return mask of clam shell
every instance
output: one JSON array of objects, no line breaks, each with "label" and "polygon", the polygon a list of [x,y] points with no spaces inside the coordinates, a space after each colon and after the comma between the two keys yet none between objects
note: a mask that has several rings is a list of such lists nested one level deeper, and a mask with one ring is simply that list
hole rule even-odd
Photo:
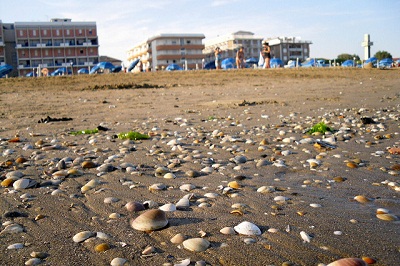
[{"label": "clam shell", "polygon": [[97,252],[102,252],[106,251],[110,249],[110,246],[106,243],[102,243],[97,245],[96,245],[94,249]]},{"label": "clam shell", "polygon": [[36,184],[36,181],[28,179],[22,178],[17,180],[13,183],[13,185],[14,189],[18,190],[19,189],[23,189],[28,188]]},{"label": "clam shell", "polygon": [[270,193],[275,192],[275,187],[271,186],[262,186],[258,188],[257,191],[257,192],[262,193]]},{"label": "clam shell", "polygon": [[329,264],[326,266],[368,266],[368,264],[361,259],[357,258],[342,258],[344,259],[340,259]]},{"label": "clam shell", "polygon": [[387,221],[396,221],[400,219],[396,216],[392,214],[388,213],[384,213],[382,214],[377,214],[376,217],[382,220]]},{"label": "clam shell", "polygon": [[228,183],[228,187],[235,189],[237,189],[241,187],[241,185],[236,181],[232,181]]},{"label": "clam shell", "polygon": [[10,172],[6,174],[6,178],[10,178],[14,180],[16,180],[24,176],[24,174],[20,171],[14,171]]},{"label": "clam shell", "polygon": [[171,203],[166,203],[168,204],[165,204],[159,207],[160,210],[167,212],[171,212],[176,211],[176,207],[175,205]]},{"label": "clam shell", "polygon": [[16,244],[12,244],[7,247],[7,249],[20,249],[24,248],[24,244],[22,243],[14,243]]},{"label": "clam shell", "polygon": [[210,242],[203,238],[191,238],[182,242],[183,247],[188,250],[190,251],[199,252],[205,251],[210,245]]},{"label": "clam shell", "polygon": [[370,199],[362,195],[358,195],[354,197],[355,200],[360,203],[366,203],[371,201]]},{"label": "clam shell", "polygon": [[259,228],[259,227],[252,223],[247,221],[245,221],[241,223],[234,227],[234,230],[238,233],[242,235],[249,235],[247,236],[256,235],[261,235],[261,231]]},{"label": "clam shell", "polygon": [[161,210],[157,209],[153,209],[145,212],[132,221],[131,224],[132,228],[133,228],[140,231],[152,231],[164,228],[168,223],[165,212]]},{"label": "clam shell", "polygon": [[188,192],[196,188],[196,186],[192,184],[184,184],[182,185],[178,188],[182,191],[186,191]]},{"label": "clam shell", "polygon": [[184,241],[186,240],[185,234],[184,236],[182,233],[179,233],[177,234],[173,237],[170,240],[171,243],[176,244],[180,244]]},{"label": "clam shell", "polygon": [[188,198],[181,198],[176,204],[176,208],[188,208],[190,206],[190,202]]},{"label": "clam shell", "polygon": [[87,231],[84,231],[80,232],[73,236],[73,241],[77,243],[80,243],[84,241],[89,238],[93,237],[97,234],[95,232]]},{"label": "clam shell", "polygon": [[134,202],[133,201],[129,202],[125,204],[125,208],[130,212],[136,212],[141,211],[145,209],[145,207],[142,203],[138,202]]},{"label": "clam shell", "polygon": [[227,235],[232,235],[236,234],[235,230],[233,229],[235,228],[229,227],[225,227],[221,229],[220,232],[221,233]]},{"label": "clam shell", "polygon": [[166,185],[161,183],[158,183],[154,184],[150,186],[149,185],[149,190],[152,191],[164,190],[166,189]]},{"label": "clam shell", "polygon": [[114,258],[110,263],[111,266],[122,266],[126,264],[127,260],[123,258]]},{"label": "clam shell", "polygon": [[172,173],[167,173],[162,177],[165,179],[175,179],[176,177],[176,175]]}]

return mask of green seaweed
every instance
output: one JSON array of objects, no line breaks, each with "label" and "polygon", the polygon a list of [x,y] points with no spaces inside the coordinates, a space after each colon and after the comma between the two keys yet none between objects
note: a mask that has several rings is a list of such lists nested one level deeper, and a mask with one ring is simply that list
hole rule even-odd
[{"label": "green seaweed", "polygon": [[97,128],[95,129],[89,129],[77,131],[74,131],[70,132],[70,134],[76,136],[76,135],[87,134],[93,134],[98,133],[99,130]]},{"label": "green seaweed", "polygon": [[150,136],[146,134],[142,134],[138,132],[135,132],[131,131],[129,132],[124,132],[120,133],[117,135],[119,139],[127,139],[134,140],[145,139],[149,139],[150,137]]},{"label": "green seaweed", "polygon": [[328,131],[332,132],[332,129],[325,124],[324,122],[320,122],[320,123],[315,124],[312,128],[307,131],[308,134],[312,134],[316,132],[322,133],[323,134]]}]

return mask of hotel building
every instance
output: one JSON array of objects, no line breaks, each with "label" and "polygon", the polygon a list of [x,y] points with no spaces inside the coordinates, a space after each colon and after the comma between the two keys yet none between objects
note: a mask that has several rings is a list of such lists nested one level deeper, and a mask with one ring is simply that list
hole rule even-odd
[{"label": "hotel building", "polygon": [[279,37],[275,38],[265,39],[264,41],[268,42],[271,48],[271,56],[276,58],[280,58],[285,64],[290,60],[296,61],[298,58],[300,62],[304,61],[310,57],[310,45],[313,43],[310,41],[302,41],[300,37]]},{"label": "hotel building", "polygon": [[51,72],[61,67],[71,67],[75,73],[79,69],[85,67],[89,67],[98,63],[99,59],[99,46],[96,23],[94,22],[72,22],[71,19],[51,19],[51,22],[25,22],[3,23],[3,47],[5,56],[1,57],[1,41],[0,44],[0,59],[17,70],[12,74],[15,76],[24,76],[39,67],[46,68]]},{"label": "hotel building", "polygon": [[212,39],[205,41],[204,55],[206,63],[215,60],[214,51],[216,47],[220,47],[222,51],[222,58],[235,58],[236,54],[240,47],[243,47],[244,49],[245,58],[259,58],[260,52],[262,48],[262,43],[263,37],[255,36],[254,33],[246,31],[239,31],[234,33],[222,36]]},{"label": "hotel building", "polygon": [[202,60],[204,57],[202,52],[204,48],[202,41],[205,37],[204,34],[181,34],[160,34],[152,37],[128,50],[127,57],[128,62],[132,62],[137,59],[140,59],[146,69],[151,68],[152,70],[164,68],[171,64],[177,64],[185,69],[192,69],[201,68]]}]

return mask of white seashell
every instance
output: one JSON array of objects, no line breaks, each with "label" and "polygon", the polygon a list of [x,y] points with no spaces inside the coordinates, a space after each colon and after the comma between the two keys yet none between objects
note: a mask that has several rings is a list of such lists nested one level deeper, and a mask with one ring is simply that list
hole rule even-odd
[{"label": "white seashell", "polygon": [[160,210],[167,212],[171,212],[176,211],[176,205],[175,205],[171,203],[166,203],[168,204],[165,204],[159,207]]},{"label": "white seashell", "polygon": [[342,258],[344,259],[340,259],[329,264],[326,266],[368,266],[368,264],[364,261],[362,259],[356,258]]},{"label": "white seashell", "polygon": [[5,229],[3,229],[0,233],[0,235],[7,233],[19,233],[24,231],[24,229],[21,225],[17,224],[10,224],[6,226]]},{"label": "white seashell", "polygon": [[270,193],[275,192],[275,187],[271,186],[263,186],[259,188],[258,187],[257,192],[262,193]]},{"label": "white seashell", "polygon": [[282,196],[276,196],[274,199],[274,201],[279,202],[283,202],[289,200],[289,198]]},{"label": "white seashell", "polygon": [[81,188],[81,192],[84,193],[94,188],[101,183],[99,182],[101,181],[95,180],[97,179],[93,179],[88,182]]},{"label": "white seashell", "polygon": [[228,235],[232,235],[236,234],[236,232],[233,227],[225,227],[223,228],[219,231],[223,234]]},{"label": "white seashell", "polygon": [[177,234],[173,237],[170,240],[171,243],[176,244],[180,244],[184,241],[186,240],[185,234],[184,236],[182,233],[179,233]]},{"label": "white seashell", "polygon": [[178,188],[182,191],[186,191],[188,192],[196,188],[196,186],[192,184],[184,184],[182,185]]},{"label": "white seashell", "polygon": [[289,150],[285,150],[280,153],[284,156],[287,156],[293,153]]},{"label": "white seashell", "polygon": [[187,266],[191,263],[190,258],[186,259],[185,259],[181,261],[178,263],[174,264],[174,266]]},{"label": "white seashell", "polygon": [[143,204],[146,209],[158,208],[157,207],[159,206],[157,202],[150,200],[146,201],[144,201]]},{"label": "white seashell", "polygon": [[109,204],[114,203],[119,201],[119,199],[114,197],[108,197],[104,199],[104,203]]},{"label": "white seashell", "polygon": [[201,168],[201,172],[206,173],[211,173],[215,170],[213,168],[209,166],[210,167],[204,167],[202,170]]},{"label": "white seashell", "polygon": [[245,221],[234,227],[234,230],[238,233],[244,235],[249,235],[247,236],[256,235],[261,235],[261,230],[254,224],[250,222],[246,221]]},{"label": "white seashell", "polygon": [[149,188],[149,190],[154,191],[160,190],[164,190],[166,189],[166,185],[162,183],[158,183],[151,185]]},{"label": "white seashell", "polygon": [[197,206],[201,208],[207,207],[211,207],[211,205],[209,203],[205,202],[201,203]]},{"label": "white seashell", "polygon": [[176,175],[172,173],[166,173],[163,177],[163,178],[168,179],[175,179],[176,177]]},{"label": "white seashell", "polygon": [[16,244],[12,244],[7,247],[7,249],[20,249],[24,248],[24,244],[22,243],[14,243]]},{"label": "white seashell", "polygon": [[77,243],[81,243],[82,242],[89,238],[93,237],[97,234],[96,233],[89,231],[84,231],[80,232],[73,236],[73,241]]},{"label": "white seashell", "polygon": [[103,232],[96,232],[96,237],[103,240],[110,239],[110,236]]},{"label": "white seashell", "polygon": [[279,230],[275,228],[269,228],[267,231],[270,233],[277,233]]},{"label": "white seashell", "polygon": [[51,194],[53,196],[59,195],[65,193],[63,191],[59,189],[56,189],[52,191]]},{"label": "white seashell", "polygon": [[342,235],[343,234],[342,231],[334,231],[334,235]]},{"label": "white seashell", "polygon": [[305,243],[308,242],[306,243],[310,243],[311,238],[306,232],[302,231],[301,230],[300,235],[301,237]]},{"label": "white seashell", "polygon": [[243,241],[245,244],[253,244],[257,241],[252,238],[244,238]]},{"label": "white seashell", "polygon": [[43,261],[41,259],[37,258],[32,258],[28,260],[25,263],[25,265],[29,266],[33,266],[41,264]]},{"label": "white seashell", "polygon": [[19,189],[24,189],[29,187],[31,182],[31,181],[32,180],[23,178],[21,179],[16,180],[13,184],[14,189],[18,190]]},{"label": "white seashell", "polygon": [[110,265],[113,266],[124,266],[126,264],[127,260],[123,258],[115,258],[111,261]]},{"label": "white seashell", "polygon": [[11,171],[13,172],[9,172],[6,174],[6,178],[10,178],[11,179],[16,180],[24,176],[24,174],[20,171]]},{"label": "white seashell", "polygon": [[276,160],[273,164],[274,166],[279,167],[287,167],[285,164],[282,160]]},{"label": "white seashell", "polygon": [[314,203],[311,203],[310,206],[314,208],[318,208],[322,207],[322,205]]},{"label": "white seashell", "polygon": [[210,193],[212,192],[204,194],[204,197],[209,198],[216,198],[220,195],[216,193]]},{"label": "white seashell", "polygon": [[190,206],[190,202],[189,199],[185,198],[181,198],[176,204],[176,208],[186,208]]},{"label": "white seashell", "polygon": [[183,247],[188,250],[190,251],[199,252],[205,251],[210,245],[210,242],[207,240],[203,238],[191,238],[182,242]]},{"label": "white seashell", "polygon": [[110,219],[117,219],[121,217],[121,215],[117,213],[111,213],[109,216]]}]

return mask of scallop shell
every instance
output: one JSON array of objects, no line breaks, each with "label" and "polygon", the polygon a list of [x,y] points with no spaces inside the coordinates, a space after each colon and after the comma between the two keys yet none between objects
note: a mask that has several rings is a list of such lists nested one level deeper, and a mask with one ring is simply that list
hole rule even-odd
[{"label": "scallop shell", "polygon": [[242,235],[249,235],[247,236],[256,235],[261,235],[261,231],[259,228],[259,227],[252,223],[247,221],[245,221],[234,227],[234,230],[238,233]]},{"label": "scallop shell", "polygon": [[139,202],[135,202],[131,201],[132,202],[129,202],[125,204],[125,208],[130,212],[136,212],[144,210],[145,208],[144,204],[143,204]]},{"label": "scallop shell", "polygon": [[157,209],[153,209],[145,212],[132,221],[131,224],[132,228],[133,228],[140,231],[152,231],[164,228],[168,223],[165,212],[161,210]]},{"label": "scallop shell", "polygon": [[357,258],[342,258],[344,259],[340,259],[329,264],[326,266],[368,266],[368,264],[361,259]]},{"label": "scallop shell", "polygon": [[182,242],[183,247],[188,250],[196,252],[200,252],[204,251],[210,246],[210,242],[207,240],[203,238],[191,238]]},{"label": "scallop shell", "polygon": [[73,241],[77,243],[80,243],[84,241],[89,238],[93,237],[97,234],[95,232],[87,231],[84,231],[80,232],[73,236]]}]

